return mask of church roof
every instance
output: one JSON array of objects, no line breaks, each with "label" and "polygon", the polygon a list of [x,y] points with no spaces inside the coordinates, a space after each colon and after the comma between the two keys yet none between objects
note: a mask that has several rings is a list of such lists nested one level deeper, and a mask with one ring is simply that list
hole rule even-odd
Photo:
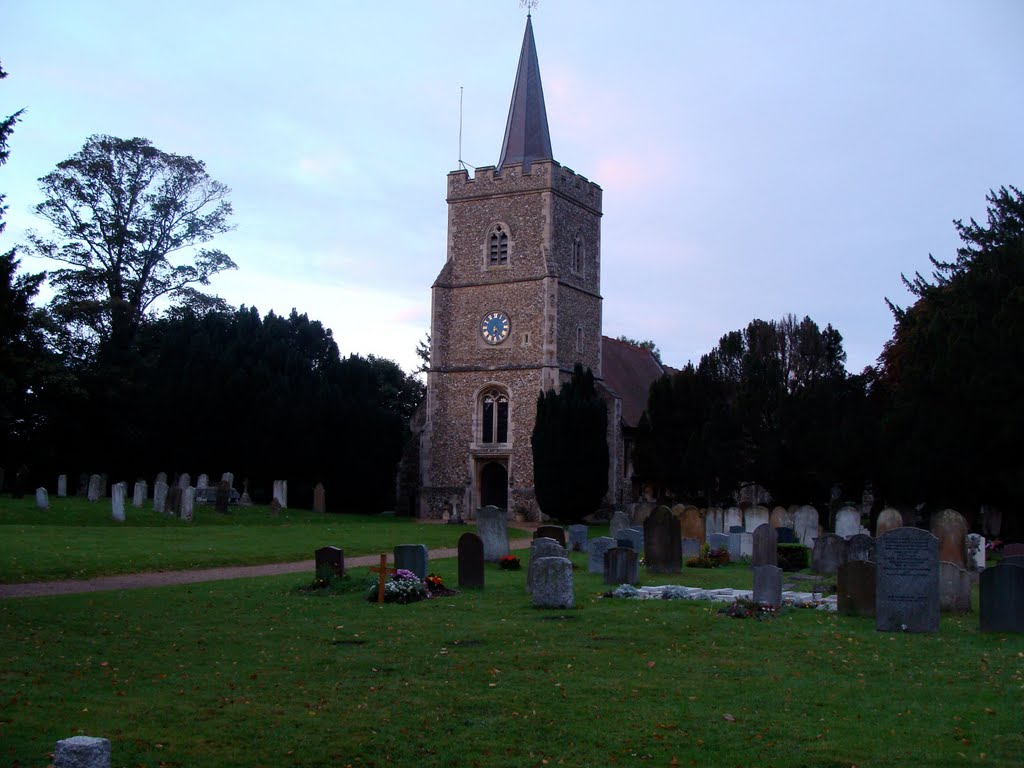
[{"label": "church roof", "polygon": [[506,164],[528,164],[535,160],[549,160],[553,158],[538,61],[531,19],[528,15],[500,158],[497,165],[499,169]]},{"label": "church roof", "polygon": [[646,409],[650,385],[665,373],[649,350],[615,339],[603,335],[601,365],[604,382],[608,389],[620,397],[622,421],[624,426],[634,428],[638,426],[642,415]]}]

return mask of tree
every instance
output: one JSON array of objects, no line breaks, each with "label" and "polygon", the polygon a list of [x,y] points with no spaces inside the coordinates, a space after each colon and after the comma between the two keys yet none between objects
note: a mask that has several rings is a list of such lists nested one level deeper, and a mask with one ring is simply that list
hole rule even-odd
[{"label": "tree", "polygon": [[553,388],[539,395],[535,425],[532,435],[535,491],[538,504],[545,514],[561,520],[576,522],[598,509],[607,491],[609,462],[607,438],[607,406],[597,393],[592,372],[577,364],[571,379],[556,393]]},{"label": "tree", "polygon": [[432,339],[429,331],[425,333],[424,338],[419,341],[415,350],[415,353],[420,362],[416,369],[413,370],[413,374],[426,373],[430,372],[430,363]]},{"label": "tree", "polygon": [[[200,160],[159,151],[147,140],[96,135],[89,138],[81,150],[38,181],[45,198],[34,211],[51,224],[58,238],[52,241],[35,232],[28,234],[33,253],[71,266],[53,272],[50,279],[56,291],[52,311],[92,347],[98,342],[122,351],[131,347],[145,318],[157,300],[166,296],[198,311],[219,305],[220,300],[197,290],[196,285],[206,286],[214,274],[237,267],[224,252],[198,247],[232,228],[227,222],[232,211],[226,185],[210,178]],[[171,257],[188,252],[188,258],[172,264]]]},{"label": "tree", "polygon": [[651,340],[645,340],[641,341],[628,337],[625,335],[619,335],[616,340],[636,346],[649,351],[659,365],[662,364],[661,354],[655,342]]}]

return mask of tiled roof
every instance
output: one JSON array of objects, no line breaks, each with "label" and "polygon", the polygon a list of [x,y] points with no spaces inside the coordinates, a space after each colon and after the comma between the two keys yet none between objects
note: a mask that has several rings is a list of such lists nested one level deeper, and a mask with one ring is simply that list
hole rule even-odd
[{"label": "tiled roof", "polygon": [[638,426],[641,417],[646,408],[650,385],[664,374],[663,369],[648,350],[631,344],[604,336],[602,340],[602,372],[605,385],[615,394],[621,398],[622,420],[624,426],[634,428]]}]

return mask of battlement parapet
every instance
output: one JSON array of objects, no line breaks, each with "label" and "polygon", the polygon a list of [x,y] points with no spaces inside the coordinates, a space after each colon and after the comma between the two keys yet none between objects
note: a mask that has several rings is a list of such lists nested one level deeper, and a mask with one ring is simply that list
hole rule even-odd
[{"label": "battlement parapet", "polygon": [[527,174],[520,164],[506,165],[499,171],[493,166],[478,167],[471,178],[466,170],[451,171],[448,175],[448,202],[484,197],[535,191],[555,191],[581,204],[600,212],[602,207],[602,188],[597,184],[552,160],[533,161]]}]

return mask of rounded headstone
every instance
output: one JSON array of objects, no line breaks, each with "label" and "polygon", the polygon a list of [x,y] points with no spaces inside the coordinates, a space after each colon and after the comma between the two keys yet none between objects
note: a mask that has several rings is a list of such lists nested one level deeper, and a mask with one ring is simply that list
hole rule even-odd
[{"label": "rounded headstone", "polygon": [[969,530],[968,525],[964,517],[954,510],[946,509],[932,516],[930,527],[932,533],[939,541],[939,557],[940,561],[952,563],[961,568],[965,568],[967,564],[966,539]]},{"label": "rounded headstone", "polygon": [[903,527],[904,523],[901,513],[897,510],[890,507],[882,510],[877,519],[875,536],[876,540],[885,533],[896,528]]}]

